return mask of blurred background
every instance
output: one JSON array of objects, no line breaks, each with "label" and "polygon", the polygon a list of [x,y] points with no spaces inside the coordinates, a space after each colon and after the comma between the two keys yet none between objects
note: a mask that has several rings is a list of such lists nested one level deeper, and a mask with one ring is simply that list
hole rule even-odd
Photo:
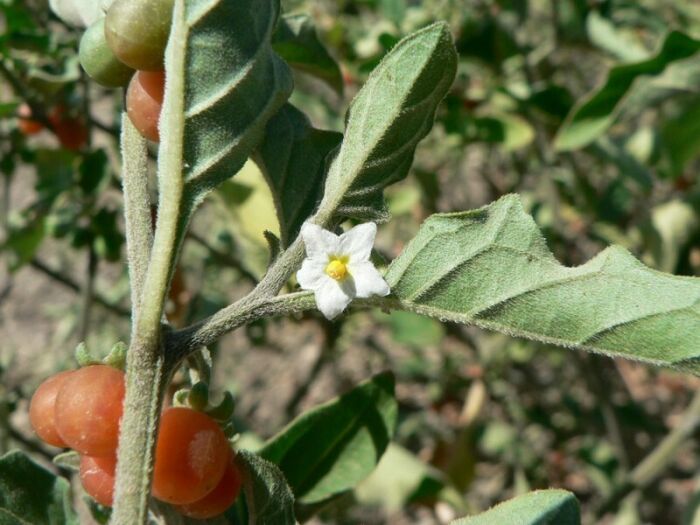
[{"label": "blurred background", "polygon": [[[449,22],[460,54],[458,78],[440,109],[433,131],[419,146],[409,177],[386,192],[394,219],[380,228],[377,247],[387,262],[396,256],[429,214],[478,208],[507,193],[519,192],[554,253],[565,266],[582,264],[611,243],[622,245],[652,268],[681,275],[700,274],[700,40],[700,2],[672,0],[283,0],[285,13],[303,13],[341,68],[321,79],[298,72],[292,102],[305,111],[317,127],[342,131],[345,110],[373,67],[401,37],[437,19]],[[700,379],[667,370],[551,347],[400,312],[353,312],[332,323],[315,314],[257,323],[226,337],[211,349],[215,364],[214,388],[234,391],[242,443],[253,443],[272,435],[303,410],[329,399],[384,368],[396,372],[400,413],[396,439],[371,477],[315,518],[315,524],[439,524],[535,488],[556,487],[573,491],[581,503],[585,524],[700,524],[699,435],[700,403],[690,404]],[[128,339],[129,316],[117,145],[121,94],[89,82],[81,72],[75,54],[81,31],[57,20],[41,0],[1,0],[0,5],[0,163],[0,454],[19,447],[53,470],[50,459],[57,452],[40,443],[28,428],[27,402],[37,384],[55,371],[74,367],[73,349],[83,339],[95,355],[105,355],[115,341]],[[194,219],[170,295],[168,316],[178,327],[205,316],[248,292],[265,270],[268,256],[263,230],[278,231],[271,196],[253,163],[210,196]],[[27,101],[49,129],[30,130],[16,117]],[[76,500],[84,498],[76,482]]]}]

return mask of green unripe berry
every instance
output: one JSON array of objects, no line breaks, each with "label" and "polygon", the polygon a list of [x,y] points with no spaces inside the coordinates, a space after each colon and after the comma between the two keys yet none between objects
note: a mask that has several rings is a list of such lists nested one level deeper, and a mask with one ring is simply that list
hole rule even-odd
[{"label": "green unripe berry", "polygon": [[107,87],[121,87],[127,83],[135,71],[120,61],[114,54],[107,44],[104,34],[104,19],[100,19],[94,23],[86,30],[81,39],[79,49],[79,59],[83,68],[90,77],[98,83]]},{"label": "green unripe berry", "polygon": [[174,0],[115,0],[107,12],[105,22],[105,35],[107,42],[114,53],[122,62],[135,69],[150,71],[164,70],[164,52],[169,35]]}]

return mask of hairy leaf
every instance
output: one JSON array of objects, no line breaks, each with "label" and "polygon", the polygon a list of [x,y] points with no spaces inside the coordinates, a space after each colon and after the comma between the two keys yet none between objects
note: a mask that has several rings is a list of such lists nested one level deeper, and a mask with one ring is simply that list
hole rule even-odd
[{"label": "hairy leaf", "polygon": [[551,489],[531,492],[514,498],[498,505],[488,511],[475,516],[468,517],[453,521],[450,525],[580,525],[580,515],[578,503],[572,493],[563,490]]},{"label": "hairy leaf", "polygon": [[341,71],[337,63],[332,57],[319,39],[312,19],[304,14],[295,14],[291,15],[285,15],[281,18],[272,40],[274,50],[293,67],[318,78],[325,82],[338,93],[342,95],[343,91],[343,80]]},{"label": "hairy leaf", "polygon": [[350,489],[372,472],[390,442],[397,419],[397,404],[394,398],[394,377],[389,373],[383,373],[376,376],[336,399],[302,414],[268,442],[259,452],[261,456],[277,464],[283,471],[298,500],[305,504],[315,503]]},{"label": "hairy leaf", "polygon": [[[182,104],[185,118],[184,127],[183,170],[193,198],[201,195],[238,171],[261,139],[268,119],[281,107],[291,92],[292,82],[289,68],[272,50],[270,39],[277,20],[280,0],[188,0],[185,4],[184,20],[174,19],[173,32],[176,37],[170,39],[169,56],[184,56],[184,71],[177,71],[179,60],[172,60],[167,73],[173,75],[184,74],[183,93],[171,93],[176,97],[183,96],[180,104],[172,104],[173,112]],[[178,115],[168,115],[160,124],[167,129],[170,119],[177,119]]]},{"label": "hairy leaf", "polygon": [[669,66],[675,62],[692,56],[700,50],[700,40],[693,39],[680,32],[674,31],[667,35],[660,48],[654,56],[643,61],[616,66],[611,69],[604,84],[586,97],[575,106],[558,132],[555,141],[555,147],[559,150],[571,150],[585,146],[605,132],[615,120],[620,109],[620,104],[629,94],[635,81],[645,75],[660,75]]},{"label": "hairy leaf", "polygon": [[385,279],[404,308],[445,320],[474,324],[506,333],[567,347],[578,348],[700,372],[700,282],[697,278],[673,276],[649,269],[622,248],[610,247],[585,264],[574,268],[563,267],[552,255],[532,218],[524,212],[519,196],[509,195],[488,206],[474,211],[434,215],[423,224],[417,236],[391,265]]},{"label": "hairy leaf", "polygon": [[241,449],[236,456],[236,460],[241,470],[243,478],[243,486],[249,525],[292,525],[296,523],[294,512],[294,497],[282,473],[278,467],[255,454]]},{"label": "hairy leaf", "polygon": [[404,178],[412,162],[416,146],[432,127],[437,106],[447,92],[455,76],[457,57],[447,25],[441,22],[427,27],[405,38],[394,47],[370,75],[366,83],[354,99],[348,113],[345,136],[338,154],[331,166],[327,179],[323,203],[321,204],[322,222],[330,220],[330,216],[336,214],[361,220],[384,220],[388,217],[383,197],[383,188]]},{"label": "hairy leaf", "polygon": [[280,227],[281,240],[285,247],[296,237],[304,221],[312,214],[321,198],[326,165],[326,157],[342,141],[342,134],[334,132],[319,130],[312,127],[307,117],[292,105],[287,104],[269,121],[265,137],[258,149],[256,160],[272,191]]},{"label": "hairy leaf", "polygon": [[0,525],[15,525],[19,524],[46,525],[77,524],[78,520],[71,506],[70,486],[66,479],[58,477],[32,461],[23,452],[14,451],[6,454],[0,458]]}]

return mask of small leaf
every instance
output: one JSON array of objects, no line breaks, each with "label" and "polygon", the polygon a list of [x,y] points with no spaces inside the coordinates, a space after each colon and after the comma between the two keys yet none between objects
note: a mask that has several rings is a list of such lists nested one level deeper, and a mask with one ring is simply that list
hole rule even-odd
[{"label": "small leaf", "polygon": [[389,373],[383,373],[373,377],[342,396],[302,414],[268,442],[259,452],[261,456],[278,465],[284,473],[298,500],[304,504],[316,503],[350,489],[372,472],[390,442],[397,419],[397,404],[394,398],[394,377]]},{"label": "small leaf", "polygon": [[334,214],[361,220],[385,220],[388,216],[382,193],[385,187],[404,178],[412,162],[417,144],[431,129],[437,107],[451,85],[456,72],[457,56],[447,25],[443,23],[435,23],[405,38],[392,49],[370,75],[366,83],[354,99],[348,113],[345,136],[338,154],[332,164],[328,174],[323,201],[320,208],[322,222],[329,221]]},{"label": "small leaf", "polygon": [[[288,67],[272,50],[270,40],[279,13],[279,0],[187,0],[183,19],[178,17],[178,8],[175,12],[168,54],[172,61],[166,65],[170,75],[184,75],[184,87],[181,93],[173,92],[170,96],[180,99],[173,107],[183,106],[184,111],[184,137],[183,166],[190,199],[198,200],[209,190],[235,174],[243,165],[263,134],[267,120],[284,104],[292,89],[292,78]],[[183,118],[177,115],[166,115],[162,127],[170,128],[170,119]],[[165,109],[168,110],[168,90],[166,85]],[[181,67],[178,57],[184,57]]]},{"label": "small leaf", "polygon": [[584,147],[605,132],[615,120],[620,103],[630,90],[635,80],[642,75],[658,75],[673,62],[690,57],[700,50],[700,40],[693,39],[680,32],[674,31],[668,34],[657,53],[647,60],[613,67],[609,72],[605,83],[576,105],[555,137],[555,148],[559,150],[571,150]]},{"label": "small leaf", "polygon": [[432,215],[422,226],[418,234],[390,266],[386,279],[401,306],[409,310],[445,320],[473,324],[505,333],[571,348],[577,348],[669,366],[700,374],[700,279],[670,275],[649,269],[620,247],[609,247],[587,263],[574,268],[563,267],[552,255],[533,219],[524,212],[519,196],[509,195],[486,207],[468,212]]},{"label": "small leaf", "polygon": [[70,486],[67,480],[56,476],[31,460],[24,453],[17,451],[11,451],[0,458],[0,524],[5,525],[23,524],[42,525],[78,525],[78,520],[71,506]]},{"label": "small leaf", "polygon": [[53,457],[52,462],[59,467],[74,471],[76,472],[79,471],[80,465],[80,455],[75,451],[71,450],[69,451],[60,453]]},{"label": "small leaf", "polygon": [[244,492],[249,525],[292,525],[297,523],[294,514],[294,496],[285,479],[284,475],[277,466],[255,454],[241,449],[236,455],[236,460],[242,472]]},{"label": "small leaf", "polygon": [[343,80],[341,71],[337,63],[332,57],[319,39],[312,20],[309,16],[302,14],[293,14],[282,17],[272,39],[273,49],[288,63],[294,68],[314,76],[324,81],[339,94],[343,94]]},{"label": "small leaf", "polygon": [[578,502],[571,492],[555,489],[550,489],[531,492],[504,502],[481,514],[452,521],[450,525],[580,525],[580,515]]},{"label": "small leaf", "polygon": [[297,235],[304,221],[312,214],[321,198],[326,165],[326,158],[330,152],[336,148],[342,139],[342,134],[334,132],[318,130],[312,127],[307,117],[292,105],[286,104],[268,123],[265,139],[258,149],[256,160],[268,183],[272,192],[278,217],[283,245],[287,246]]}]

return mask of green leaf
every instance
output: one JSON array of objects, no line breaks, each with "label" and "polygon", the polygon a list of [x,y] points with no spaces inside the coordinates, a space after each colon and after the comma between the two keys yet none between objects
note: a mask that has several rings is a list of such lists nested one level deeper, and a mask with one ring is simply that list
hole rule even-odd
[{"label": "green leaf", "polygon": [[487,511],[478,515],[464,518],[451,522],[451,525],[580,525],[580,515],[578,503],[573,494],[567,491],[555,489],[550,489],[531,492],[514,498],[502,503]]},{"label": "green leaf", "polygon": [[343,80],[341,70],[336,62],[319,39],[312,19],[304,14],[296,14],[292,15],[283,15],[272,39],[273,49],[294,68],[323,80],[341,96],[343,92]]},{"label": "green leaf", "polygon": [[23,452],[11,451],[0,458],[0,525],[45,525],[78,524],[77,518],[71,507],[70,486],[67,480],[56,476],[31,460]]},{"label": "green leaf", "polygon": [[360,483],[357,487],[355,493],[359,502],[365,505],[380,505],[389,513],[398,511],[410,503],[440,499],[454,502],[461,506],[461,497],[455,489],[450,487],[440,471],[424,463],[412,453],[399,445],[391,443],[384,454],[379,464],[369,477]]},{"label": "green leaf", "polygon": [[682,175],[687,165],[700,155],[700,97],[696,97],[685,106],[677,116],[663,125],[661,129],[661,135],[663,150],[669,161],[671,177]]},{"label": "green leaf", "polygon": [[648,54],[645,49],[633,35],[633,31],[625,32],[614,25],[610,20],[605,18],[597,11],[591,11],[588,15],[586,21],[586,28],[589,38],[593,44],[622,60],[628,62],[644,60]]},{"label": "green leaf", "polygon": [[382,193],[385,187],[404,178],[412,162],[416,145],[431,129],[437,107],[452,83],[456,71],[457,57],[447,25],[443,23],[435,23],[405,38],[392,49],[370,75],[366,83],[354,99],[348,113],[345,136],[338,154],[331,166],[327,179],[324,198],[320,206],[321,222],[328,222],[334,214],[361,220],[385,220],[388,216]]},{"label": "green leaf", "polygon": [[393,339],[397,342],[417,347],[424,347],[439,344],[445,333],[445,329],[442,324],[432,319],[409,312],[399,311],[395,311],[390,313],[389,322]]},{"label": "green leaf", "polygon": [[629,64],[619,65],[611,69],[604,84],[586,97],[575,106],[558,132],[554,142],[555,148],[559,150],[572,150],[588,145],[607,130],[615,120],[620,109],[620,104],[629,93],[635,80],[645,75],[659,75],[670,65],[677,61],[690,57],[700,50],[700,40],[693,39],[680,32],[674,31],[667,35],[660,48],[655,55],[646,60]]},{"label": "green leaf", "polygon": [[32,259],[46,236],[46,221],[44,217],[38,217],[38,218],[26,224],[19,228],[10,229],[8,237],[0,247],[0,252],[5,252],[9,265],[9,269],[13,272],[20,268]]},{"label": "green leaf", "polygon": [[321,198],[326,166],[326,158],[330,152],[336,148],[342,139],[342,133],[314,129],[306,116],[292,105],[287,104],[268,122],[267,131],[263,143],[259,146],[256,160],[270,187],[274,200],[280,226],[281,240],[285,247],[296,237],[304,221],[312,214]]},{"label": "green leaf", "polygon": [[[184,56],[184,71],[177,71],[177,60],[171,61],[169,75],[185,75],[184,93],[172,93],[177,97],[182,96],[185,109],[183,165],[190,198],[199,199],[206,192],[233,175],[239,170],[262,137],[267,121],[285,102],[292,90],[291,74],[288,67],[272,50],[270,39],[277,20],[279,9],[279,0],[187,0],[185,4],[184,20],[174,18],[173,33],[178,36],[170,39],[169,46],[176,46],[169,52],[172,57]],[[164,118],[164,126],[168,126],[168,118]]]},{"label": "green leaf", "polygon": [[350,489],[372,472],[391,440],[397,419],[397,404],[394,398],[394,379],[391,373],[382,373],[361,384],[351,391],[331,401],[302,414],[268,442],[259,452],[261,456],[278,465],[284,473],[298,500],[304,504],[316,503]]},{"label": "green leaf", "polygon": [[673,276],[649,269],[620,247],[610,247],[585,264],[574,268],[563,267],[552,255],[533,219],[525,213],[518,195],[509,195],[488,206],[474,211],[433,215],[421,227],[418,234],[390,266],[386,279],[402,308],[445,320],[475,324],[482,327],[565,347],[577,348],[700,372],[700,282],[697,278]]},{"label": "green leaf", "polygon": [[294,496],[285,479],[284,475],[277,466],[255,454],[241,449],[236,455],[236,461],[241,469],[249,525],[293,525],[297,523],[294,514]]}]

